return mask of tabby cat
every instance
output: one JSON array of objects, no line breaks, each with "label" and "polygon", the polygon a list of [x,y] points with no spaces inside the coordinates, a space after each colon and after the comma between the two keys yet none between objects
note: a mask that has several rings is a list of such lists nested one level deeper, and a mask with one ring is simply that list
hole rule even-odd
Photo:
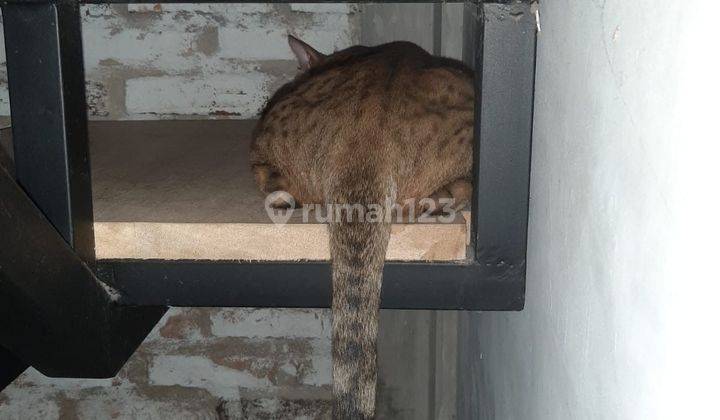
[{"label": "tabby cat", "polygon": [[[394,42],[372,47],[354,46],[325,56],[296,37],[289,36],[290,47],[298,60],[301,71],[295,79],[281,87],[269,100],[254,131],[251,158],[253,172],[261,190],[267,194],[280,190],[290,193],[297,204],[359,204],[365,206],[390,202],[424,210],[445,198],[454,200],[454,207],[462,206],[471,195],[471,175],[474,102],[473,72],[459,61],[433,56],[411,42]],[[332,262],[332,291],[333,419],[374,419],[377,375],[376,344],[382,274],[390,230],[390,218],[371,221],[350,217],[346,209],[343,216],[329,221],[330,246]],[[418,204],[421,198],[430,198],[432,203]],[[387,205],[378,211],[387,216]]]}]

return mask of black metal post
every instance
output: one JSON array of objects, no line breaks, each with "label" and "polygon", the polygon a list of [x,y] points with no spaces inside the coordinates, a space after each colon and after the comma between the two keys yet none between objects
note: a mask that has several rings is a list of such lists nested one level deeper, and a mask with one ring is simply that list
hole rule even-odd
[{"label": "black metal post", "polygon": [[12,118],[15,172],[17,181],[27,196],[17,189],[7,172],[1,171],[3,213],[0,218],[5,244],[0,250],[0,343],[7,349],[48,376],[107,377],[116,373],[165,311],[164,307],[128,308],[118,306],[114,298],[96,278],[90,268],[95,263],[92,207],[79,2],[64,0],[57,3],[12,3],[3,5],[4,27]]},{"label": "black metal post", "polygon": [[0,391],[15,380],[23,372],[27,369],[28,365],[16,357],[0,345]]},{"label": "black metal post", "polygon": [[[326,262],[296,262],[240,263],[229,261],[105,260],[99,262],[99,274],[106,281],[118,289],[122,294],[121,303],[128,305],[213,306],[261,307],[297,307],[326,308],[330,306],[330,265]],[[524,279],[517,275],[518,271],[510,270],[500,273],[493,267],[486,267],[473,263],[464,264],[456,263],[404,263],[390,262],[385,265],[381,307],[387,309],[505,310],[520,310],[523,306]]]},{"label": "black metal post", "polygon": [[94,262],[94,246],[88,141],[79,6],[76,2],[64,2],[57,4],[10,4],[3,8],[8,77],[10,86],[15,173],[18,182],[64,238],[86,262]]},{"label": "black metal post", "polygon": [[476,82],[476,107],[474,165],[473,238],[476,263],[501,273],[511,271],[524,280],[525,270],[533,110],[536,28],[530,5],[526,3],[510,4],[483,4],[481,16],[477,19],[484,24],[478,37],[481,42],[476,48],[475,63],[481,77]]}]

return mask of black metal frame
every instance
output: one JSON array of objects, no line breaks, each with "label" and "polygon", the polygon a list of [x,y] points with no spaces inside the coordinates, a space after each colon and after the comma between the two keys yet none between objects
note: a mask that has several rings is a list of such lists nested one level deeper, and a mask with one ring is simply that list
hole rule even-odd
[{"label": "black metal frame", "polygon": [[[125,0],[0,0],[3,11],[13,128],[16,181],[22,189],[13,190],[2,176],[7,194],[1,199],[14,202],[14,208],[33,214],[1,219],[13,235],[3,237],[0,267],[0,309],[4,320],[0,332],[0,345],[46,374],[66,376],[112,376],[165,311],[164,305],[183,306],[322,307],[330,306],[330,268],[327,262],[274,262],[126,260],[95,261],[79,3],[129,3]],[[530,2],[490,1],[465,1],[464,25],[464,59],[476,69],[476,107],[471,257],[463,263],[386,263],[381,307],[385,308],[491,310],[521,310],[524,304],[525,269],[535,52],[535,23],[530,12]],[[59,346],[76,337],[72,329],[82,325],[83,338],[71,349],[78,352],[76,359],[42,355],[36,345]],[[199,1],[136,0],[135,3],[190,3]],[[90,361],[99,356],[106,360],[92,369]],[[119,294],[115,299],[105,290],[109,285]],[[18,226],[37,233],[32,238]],[[209,1],[215,3],[242,3],[246,1]],[[117,350],[108,350],[109,343],[118,344]],[[30,269],[18,268],[22,260]],[[42,338],[23,336],[32,333]]]}]

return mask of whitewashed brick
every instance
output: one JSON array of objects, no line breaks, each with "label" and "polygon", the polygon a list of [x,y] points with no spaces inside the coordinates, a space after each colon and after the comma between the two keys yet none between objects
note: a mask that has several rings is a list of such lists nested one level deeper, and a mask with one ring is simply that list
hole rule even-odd
[{"label": "whitewashed brick", "polygon": [[272,386],[268,378],[259,378],[247,372],[217,365],[207,358],[200,356],[186,356],[172,355],[170,356],[159,356],[154,359],[149,369],[149,383],[153,385],[175,385],[187,387],[205,388],[215,395],[230,399],[238,398],[238,388],[266,388]]},{"label": "whitewashed brick", "polygon": [[81,15],[85,21],[87,18],[108,17],[113,15],[114,11],[110,5],[104,4],[87,4],[83,5],[80,5]]},{"label": "whitewashed brick", "polygon": [[145,343],[167,344],[172,340],[181,340],[186,343],[204,341],[207,337],[202,325],[209,316],[209,313],[217,310],[213,308],[185,308],[171,307],[168,310],[146,338]]},{"label": "whitewashed brick", "polygon": [[[356,43],[358,35],[356,27],[347,16],[357,9],[346,4],[290,4],[289,8],[263,3],[239,4],[199,4],[129,4],[126,14],[121,7],[109,5],[82,5],[84,55],[91,116],[114,119],[165,118],[178,114],[193,115],[211,115],[213,110],[238,113],[242,116],[255,116],[265,101],[243,95],[223,94],[227,89],[213,90],[219,80],[208,81],[212,92],[217,92],[221,97],[210,100],[203,91],[195,101],[183,99],[187,92],[179,91],[174,94],[166,92],[170,85],[192,89],[198,82],[187,83],[169,79],[156,89],[164,91],[156,101],[165,106],[157,109],[142,108],[150,101],[134,96],[135,92],[125,92],[133,98],[128,102],[143,109],[139,114],[124,110],[122,101],[125,95],[117,87],[121,80],[168,76],[180,77],[186,80],[212,79],[216,75],[238,74],[244,65],[258,66],[264,60],[295,60],[286,42],[288,32],[299,36],[322,52],[329,53]],[[7,87],[2,85],[4,75],[0,73],[0,115],[9,115]],[[270,78],[283,76],[272,66]],[[0,41],[0,63],[4,58],[4,43]],[[173,103],[178,97],[180,106],[169,106],[168,97]],[[199,109],[188,109],[188,103],[200,105]],[[126,85],[130,87],[142,82],[135,80]],[[239,102],[229,104],[231,98]],[[270,93],[262,92],[263,98]]]},{"label": "whitewashed brick", "polygon": [[163,5],[159,3],[132,3],[127,5],[128,7],[128,12],[133,13],[156,13],[166,11],[166,9],[162,7]]},{"label": "whitewashed brick", "polygon": [[[241,9],[227,5],[199,5],[219,8],[205,13],[200,11],[188,12],[177,11],[165,13],[156,13],[152,19],[146,19],[141,26],[131,24],[118,14],[104,18],[84,17],[83,22],[83,33],[85,60],[88,73],[92,73],[101,69],[103,61],[111,60],[120,64],[125,68],[134,68],[141,71],[171,74],[184,74],[206,70],[219,73],[229,72],[228,64],[197,51],[197,40],[205,32],[211,29],[216,30],[223,27],[237,28],[242,27],[261,28],[265,26],[275,28],[287,25],[279,16],[268,17],[260,14],[243,13]],[[238,54],[232,58],[240,60],[251,59]],[[177,4],[176,7],[190,6]]]},{"label": "whitewashed brick", "polygon": [[162,114],[199,115],[230,114],[244,118],[254,117],[267,98],[269,78],[266,74],[249,70],[242,74],[219,74],[202,77],[171,76],[167,77],[145,77],[126,80],[126,109],[129,114]]},{"label": "whitewashed brick", "polygon": [[159,27],[143,28],[124,27],[116,31],[117,26],[123,23],[112,20],[98,19],[87,19],[84,24],[83,36],[84,42],[84,53],[89,73],[95,72],[103,61],[111,60],[125,67],[139,67],[147,70],[157,69],[163,72],[181,72],[190,70],[198,65],[201,58],[198,54],[187,54],[192,48],[198,33],[185,31],[183,26],[178,25],[168,28]]},{"label": "whitewashed brick", "polygon": [[229,27],[221,28],[218,33],[220,50],[219,54],[224,57],[242,57],[249,60],[295,60],[294,56],[288,45],[287,36],[291,33],[300,38],[321,52],[328,53],[345,48],[353,44],[353,38],[351,34],[349,21],[346,16],[339,16],[329,15],[311,28],[289,31],[287,27],[272,27],[234,28]]},{"label": "whitewashed brick", "polygon": [[277,398],[258,398],[256,399],[246,400],[241,415],[233,418],[253,419],[281,419],[304,420],[326,419],[330,417],[330,402],[324,398],[320,399],[310,400],[286,399],[282,400]]},{"label": "whitewashed brick", "polygon": [[347,3],[290,3],[291,10],[299,12],[316,13],[332,13],[347,14],[355,11],[355,6]]},{"label": "whitewashed brick", "polygon": [[177,419],[214,419],[218,417],[215,409],[215,398],[200,392],[192,393],[183,392],[180,396],[173,392],[159,389],[154,393],[160,397],[154,399],[130,389],[105,389],[96,391],[91,398],[82,398],[77,401],[75,408],[79,419],[121,419],[154,420]]},{"label": "whitewashed brick", "polygon": [[307,385],[318,386],[330,385],[332,382],[332,361],[331,342],[329,338],[325,340],[313,340],[313,352],[311,358],[311,363],[313,368],[311,373],[302,378],[302,383]]},{"label": "whitewashed brick", "polygon": [[10,115],[10,110],[9,93],[7,89],[7,84],[0,84],[0,116],[6,116]]},{"label": "whitewashed brick", "polygon": [[57,404],[50,395],[40,397],[23,395],[15,392],[4,392],[3,397],[7,398],[7,402],[0,402],[0,418],[4,420],[51,419],[60,419],[60,411]]},{"label": "whitewashed brick", "polygon": [[3,68],[5,67],[6,55],[6,49],[4,39],[4,33],[2,20],[0,18],[0,62]]},{"label": "whitewashed brick", "polygon": [[294,59],[287,42],[287,29],[267,27],[235,28],[226,27],[220,29],[218,35],[219,39],[220,55],[224,57],[242,57],[248,60],[269,60],[290,59]]},{"label": "whitewashed brick", "polygon": [[[15,380],[14,384],[20,389],[34,389],[41,390],[47,387],[51,387],[58,382],[56,378],[51,378],[42,374],[33,368],[29,368],[20,376]],[[64,379],[63,386],[64,391],[71,392],[95,388],[108,387],[112,385],[114,379],[96,379],[74,378]]]},{"label": "whitewashed brick", "polygon": [[276,309],[222,309],[211,316],[211,332],[218,337],[249,337],[254,338],[263,337],[310,338],[330,338],[331,325],[330,310],[295,310],[291,311]]},{"label": "whitewashed brick", "polygon": [[248,3],[222,4],[200,3],[182,3],[168,4],[152,3],[142,4],[136,3],[134,4],[128,4],[128,11],[131,13],[170,13],[185,12],[216,13],[222,15],[236,14],[269,13],[274,10],[271,3]]},{"label": "whitewashed brick", "polygon": [[[87,105],[90,111],[90,115],[95,116],[105,117],[109,115],[108,104],[109,98],[106,86],[99,82],[88,80],[86,80],[86,99]],[[2,104],[2,99],[0,96],[0,107]]]}]

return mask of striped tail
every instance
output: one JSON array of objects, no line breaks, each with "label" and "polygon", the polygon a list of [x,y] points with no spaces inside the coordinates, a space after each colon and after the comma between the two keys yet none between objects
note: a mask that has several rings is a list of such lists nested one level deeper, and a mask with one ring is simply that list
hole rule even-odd
[{"label": "striped tail", "polygon": [[[377,375],[377,341],[380,293],[385,255],[389,239],[390,225],[383,216],[374,221],[359,221],[356,216],[349,222],[347,218],[348,212],[343,212],[340,220],[333,220],[329,226],[332,263],[332,284],[333,296],[332,303],[333,407],[333,420],[362,420],[374,418]],[[367,194],[361,194],[366,202],[381,203],[385,201],[368,200]],[[385,194],[370,194],[379,199]],[[352,202],[347,199],[339,202]]]}]

